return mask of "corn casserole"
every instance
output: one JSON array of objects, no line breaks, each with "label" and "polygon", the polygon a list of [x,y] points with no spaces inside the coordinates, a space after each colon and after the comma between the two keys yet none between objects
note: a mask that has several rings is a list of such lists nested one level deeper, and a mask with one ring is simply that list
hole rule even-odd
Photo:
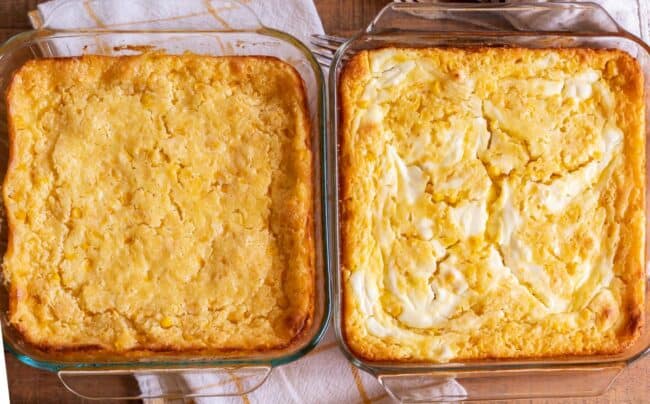
[{"label": "corn casserole", "polygon": [[224,57],[147,53],[129,57],[87,56],[76,58],[31,60],[16,72],[7,94],[10,133],[10,162],[3,189],[10,236],[2,270],[10,287],[9,320],[29,342],[45,350],[93,350],[105,352],[202,351],[226,352],[274,350],[290,345],[312,321],[314,301],[314,251],[312,221],[312,165],[309,118],[302,78],[288,63],[264,56]]},{"label": "corn casserole", "polygon": [[645,147],[643,75],[636,61],[623,51],[600,49],[444,48],[388,48],[359,52],[344,66],[338,91],[342,100],[339,166],[341,239],[342,327],[345,343],[355,354],[367,360],[384,361],[441,362],[498,358],[519,358],[618,353],[631,344],[641,331],[644,306]]}]

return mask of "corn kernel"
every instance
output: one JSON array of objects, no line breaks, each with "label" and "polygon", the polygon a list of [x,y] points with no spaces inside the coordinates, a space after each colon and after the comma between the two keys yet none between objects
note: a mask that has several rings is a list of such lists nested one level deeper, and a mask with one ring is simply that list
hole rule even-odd
[{"label": "corn kernel", "polygon": [[605,70],[605,76],[608,78],[612,78],[618,75],[618,67],[615,61],[609,61],[606,63]]},{"label": "corn kernel", "polygon": [[440,81],[435,81],[433,84],[433,88],[434,94],[440,94],[442,89],[441,90],[441,85]]},{"label": "corn kernel", "polygon": [[46,177],[44,176],[37,176],[34,181],[35,185],[38,186],[39,186],[48,182]]},{"label": "corn kernel", "polygon": [[81,212],[79,208],[73,208],[71,212],[71,217],[74,218],[80,218],[81,216]]},{"label": "corn kernel", "polygon": [[26,216],[26,212],[22,211],[17,211],[15,215],[16,219],[21,220],[25,220]]},{"label": "corn kernel", "polygon": [[173,319],[167,316],[160,321],[160,325],[164,328],[168,328],[172,326],[173,324]]}]

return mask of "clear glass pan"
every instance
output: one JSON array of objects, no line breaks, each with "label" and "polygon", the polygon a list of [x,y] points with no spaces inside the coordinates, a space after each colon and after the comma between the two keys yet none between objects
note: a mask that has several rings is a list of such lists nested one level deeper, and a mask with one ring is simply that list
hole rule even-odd
[{"label": "clear glass pan", "polygon": [[[353,364],[376,376],[393,398],[408,402],[418,402],[545,397],[592,396],[602,394],[624,367],[648,353],[650,349],[650,329],[646,326],[636,343],[620,354],[611,356],[589,356],[536,360],[498,360],[436,364],[416,364],[385,362],[371,362],[358,357],[348,348],[342,334],[341,285],[339,259],[338,186],[338,147],[340,115],[340,101],[338,95],[339,76],[348,59],[361,50],[392,46],[415,47],[446,47],[507,46],[534,48],[570,47],[585,48],[614,48],[624,50],[637,59],[643,70],[645,79],[646,121],[650,119],[650,49],[647,44],[624,30],[599,6],[593,3],[552,2],[503,4],[434,3],[415,4],[391,3],[381,11],[365,31],[347,41],[335,54],[330,70],[330,135],[327,142],[328,184],[328,209],[331,251],[330,268],[334,283],[334,323],[341,348]],[[650,288],[646,287],[645,325],[650,322]],[[650,134],[650,127],[646,126],[646,139]],[[646,233],[650,216],[646,213]],[[648,258],[648,242],[646,238],[646,262]],[[646,164],[646,179],[650,167]]]},{"label": "clear glass pan", "polygon": [[[73,1],[62,2],[40,29],[19,34],[7,41],[0,49],[0,93],[4,94],[14,71],[28,60],[38,58],[79,56],[83,54],[126,55],[154,49],[173,54],[188,52],[218,56],[233,55],[266,55],[278,57],[296,68],[305,83],[312,123],[311,142],[313,150],[314,223],[316,266],[316,289],[314,318],[310,327],[289,347],[269,352],[220,356],[202,354],[170,355],[161,354],[143,359],[108,357],[84,353],[46,352],[28,344],[7,321],[7,290],[3,287],[0,291],[0,317],[5,344],[21,361],[31,366],[57,372],[64,383],[70,390],[85,397],[108,398],[93,382],[93,389],[88,388],[87,377],[104,377],[107,382],[112,379],[130,378],[134,375],[149,376],[181,377],[209,372],[216,377],[236,382],[188,388],[181,383],[174,389],[154,389],[143,394],[135,388],[123,397],[112,398],[181,397],[213,396],[243,394],[254,389],[266,380],[272,367],[287,363],[302,357],[316,345],[326,329],[330,308],[330,281],[326,265],[327,257],[325,208],[322,174],[324,170],[323,148],[325,137],[325,90],[322,71],[310,51],[300,42],[288,34],[264,27],[250,9],[236,2],[227,0],[193,1],[197,9],[213,8],[222,10],[222,17],[232,16],[224,26],[215,28],[215,20],[166,21],[163,27],[157,28],[122,25],[118,29],[84,28],[73,31],[55,28],[60,16],[81,13],[81,7],[101,7],[101,1]],[[3,96],[0,100],[0,176],[4,178],[8,155],[6,112],[6,103]],[[6,229],[3,225],[0,240],[0,255],[5,253],[7,237]],[[133,8],[134,0],[115,0],[127,3]]]}]

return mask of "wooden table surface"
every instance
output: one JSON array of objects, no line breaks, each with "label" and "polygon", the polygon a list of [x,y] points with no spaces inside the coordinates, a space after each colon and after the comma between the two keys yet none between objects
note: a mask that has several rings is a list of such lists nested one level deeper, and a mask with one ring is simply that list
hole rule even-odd
[{"label": "wooden table surface", "polygon": [[[92,401],[80,399],[68,392],[61,384],[55,374],[35,369],[21,363],[7,352],[6,359],[8,371],[11,399],[13,403],[79,403]],[[331,34],[348,35],[366,26],[374,16],[389,0],[314,0],[321,16],[326,32]],[[650,402],[650,358],[636,363],[623,372],[605,395],[597,399],[547,400],[535,400],[534,403],[633,403]],[[30,28],[26,13],[35,7],[39,0],[0,0],[0,40]],[[567,390],[571,389],[569,380]]]}]

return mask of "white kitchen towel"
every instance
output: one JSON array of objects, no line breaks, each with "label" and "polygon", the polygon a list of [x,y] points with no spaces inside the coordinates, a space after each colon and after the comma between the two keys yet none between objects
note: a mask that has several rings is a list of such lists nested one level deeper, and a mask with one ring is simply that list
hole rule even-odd
[{"label": "white kitchen towel", "polygon": [[[266,383],[254,392],[237,397],[221,398],[202,398],[194,400],[198,403],[364,403],[371,402],[387,403],[392,401],[375,378],[353,367],[338,349],[331,327],[320,344],[304,358],[290,364],[274,369]],[[215,9],[209,1],[182,1],[137,0],[126,6],[124,0],[117,3],[110,0],[86,2],[80,2],[81,7],[70,6],[71,0],[55,0],[39,4],[38,9],[29,14],[31,21],[37,29],[45,23],[51,28],[68,29],[96,27],[145,28],[167,28],[181,25],[203,27],[225,27],[239,17],[222,9]],[[314,33],[323,33],[322,25],[312,0],[243,0],[257,15],[264,25],[290,33],[305,43],[309,43],[309,36]],[[217,391],[223,388],[237,392],[245,383],[235,375],[225,376],[202,374],[184,378],[167,376],[159,377],[139,377],[138,381],[142,391],[175,390],[180,386],[201,392]],[[605,6],[626,29],[648,40],[648,0],[641,0],[640,7],[635,0],[595,0]],[[463,389],[451,380],[443,389],[462,396]],[[145,400],[150,403],[163,400]]]},{"label": "white kitchen towel", "polygon": [[[106,0],[96,1],[53,0],[39,4],[37,9],[29,15],[35,28],[47,23],[48,28],[59,29],[73,29],[98,27],[127,29],[150,28],[206,27],[219,28],[237,25],[237,14],[229,12],[228,7],[222,7],[208,0],[203,1],[169,0],[135,0],[131,2]],[[323,33],[323,27],[313,1],[309,0],[244,0],[239,2],[253,11],[264,25],[292,34],[304,43],[309,43],[309,36],[314,33]]]}]

